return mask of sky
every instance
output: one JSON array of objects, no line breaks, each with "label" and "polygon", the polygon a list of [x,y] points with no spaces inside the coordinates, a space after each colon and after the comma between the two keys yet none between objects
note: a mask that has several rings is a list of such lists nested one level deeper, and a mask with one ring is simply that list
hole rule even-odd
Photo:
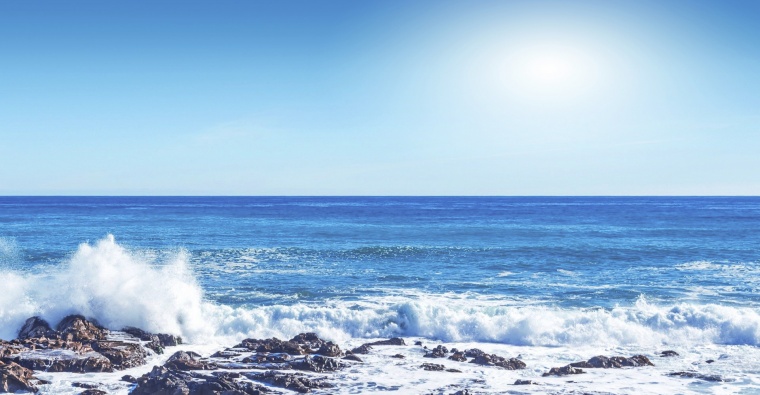
[{"label": "sky", "polygon": [[760,195],[760,2],[728,0],[478,1],[62,1],[11,0],[0,2],[0,195]]}]

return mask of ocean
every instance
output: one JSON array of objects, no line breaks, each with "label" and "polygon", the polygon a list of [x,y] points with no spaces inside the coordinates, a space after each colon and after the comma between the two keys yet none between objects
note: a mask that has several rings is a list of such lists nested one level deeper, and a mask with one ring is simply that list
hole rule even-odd
[{"label": "ocean", "polygon": [[[396,336],[434,346],[473,348],[523,360],[528,368],[516,371],[462,364],[463,374],[430,374],[411,368],[421,363],[424,350],[410,350],[406,360],[372,357],[364,365],[335,375],[336,388],[323,393],[370,393],[449,394],[451,388],[468,388],[476,393],[760,394],[760,198],[750,197],[0,197],[0,339],[13,339],[26,318],[38,315],[53,323],[72,312],[85,315],[114,330],[127,326],[182,335],[194,350],[209,353],[247,338],[290,337],[302,332],[314,332],[341,345],[358,345],[369,340]],[[656,366],[624,369],[590,369],[587,374],[569,377],[541,377],[548,369],[600,355],[647,355]],[[46,391],[65,393],[73,375],[47,373],[41,376],[53,382]],[[720,376],[724,382],[667,376],[679,370]],[[118,382],[119,372],[109,385],[113,393],[128,393],[128,384]],[[540,385],[512,386],[516,379],[534,380]],[[663,350],[675,350],[679,357],[659,357]],[[150,370],[149,366],[132,370],[137,376]]]}]

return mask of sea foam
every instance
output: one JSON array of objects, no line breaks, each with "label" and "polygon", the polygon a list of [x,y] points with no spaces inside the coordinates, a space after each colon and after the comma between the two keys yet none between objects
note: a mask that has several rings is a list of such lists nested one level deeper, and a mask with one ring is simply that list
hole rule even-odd
[{"label": "sea foam", "polygon": [[459,295],[414,293],[367,297],[355,301],[328,300],[318,304],[290,303],[266,306],[225,306],[207,300],[190,267],[188,253],[180,250],[162,261],[155,262],[116,243],[112,235],[92,244],[83,243],[71,257],[46,273],[31,274],[8,270],[0,273],[3,291],[0,295],[0,338],[13,339],[26,318],[38,314],[53,324],[68,314],[78,313],[95,319],[111,329],[133,326],[156,332],[165,332],[180,335],[195,343],[221,342],[228,343],[246,337],[290,337],[301,332],[316,332],[321,336],[335,341],[395,336],[412,336],[451,342],[486,342],[525,346],[572,346],[592,343],[602,346],[724,345],[760,345],[760,315],[756,309],[706,304],[657,305],[640,298],[635,304],[608,309],[568,308],[530,304],[522,305]]}]

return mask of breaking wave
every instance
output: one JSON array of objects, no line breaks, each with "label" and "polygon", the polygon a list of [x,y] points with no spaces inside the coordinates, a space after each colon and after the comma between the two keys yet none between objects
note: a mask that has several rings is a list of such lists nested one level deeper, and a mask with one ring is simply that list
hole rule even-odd
[{"label": "breaking wave", "polygon": [[449,295],[419,294],[365,298],[358,301],[327,300],[320,304],[288,304],[254,307],[236,307],[220,305],[207,300],[190,267],[187,253],[180,251],[161,262],[154,262],[117,244],[111,235],[93,244],[82,244],[71,257],[47,273],[31,274],[8,270],[0,272],[3,291],[0,295],[0,338],[12,339],[26,318],[37,314],[53,323],[72,313],[83,314],[112,329],[133,325],[151,331],[177,334],[197,343],[253,337],[289,337],[301,332],[312,331],[335,341],[345,341],[349,339],[397,336],[416,336],[447,341],[470,341],[539,346],[555,346],[593,344],[612,346],[623,345],[645,346],[705,344],[760,345],[760,315],[756,309],[706,304],[657,305],[649,303],[642,297],[635,304],[608,309],[573,309],[536,305],[505,305],[498,301]]}]

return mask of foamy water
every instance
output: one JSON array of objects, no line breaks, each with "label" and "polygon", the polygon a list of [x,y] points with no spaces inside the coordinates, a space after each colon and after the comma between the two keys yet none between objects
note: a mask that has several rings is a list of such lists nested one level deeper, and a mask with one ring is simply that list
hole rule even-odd
[{"label": "foamy water", "polygon": [[[644,198],[601,199],[395,198],[81,198],[0,198],[0,338],[12,339],[26,318],[38,315],[53,323],[72,313],[83,314],[112,329],[133,326],[182,336],[189,344],[181,346],[207,355],[247,338],[289,338],[301,332],[314,332],[347,348],[375,339],[399,336],[431,346],[474,348],[525,361],[529,368],[517,372],[424,357],[424,349],[416,346],[377,348],[362,363],[330,376],[339,387],[326,393],[367,393],[380,392],[448,394],[465,387],[480,393],[569,393],[595,391],[618,394],[760,393],[760,259],[755,249],[760,239],[753,229],[760,228],[760,201],[723,198],[648,200]],[[593,370],[575,377],[540,377],[551,368],[601,355],[647,355],[656,366],[631,369]],[[153,356],[148,365],[112,374],[75,375],[40,373],[39,377],[53,381],[42,389],[49,393],[75,393],[70,382],[104,381],[111,393],[128,393],[129,385],[118,380],[124,374],[139,376],[171,354],[171,350],[164,356]],[[719,383],[665,376],[674,370],[716,374],[731,381]],[[464,371],[460,374],[421,371],[418,366],[425,362],[442,363]],[[516,379],[532,379],[541,385],[513,387]],[[678,351],[679,358],[662,358],[657,355],[666,348]],[[398,352],[408,356],[403,361],[389,357]]]}]

